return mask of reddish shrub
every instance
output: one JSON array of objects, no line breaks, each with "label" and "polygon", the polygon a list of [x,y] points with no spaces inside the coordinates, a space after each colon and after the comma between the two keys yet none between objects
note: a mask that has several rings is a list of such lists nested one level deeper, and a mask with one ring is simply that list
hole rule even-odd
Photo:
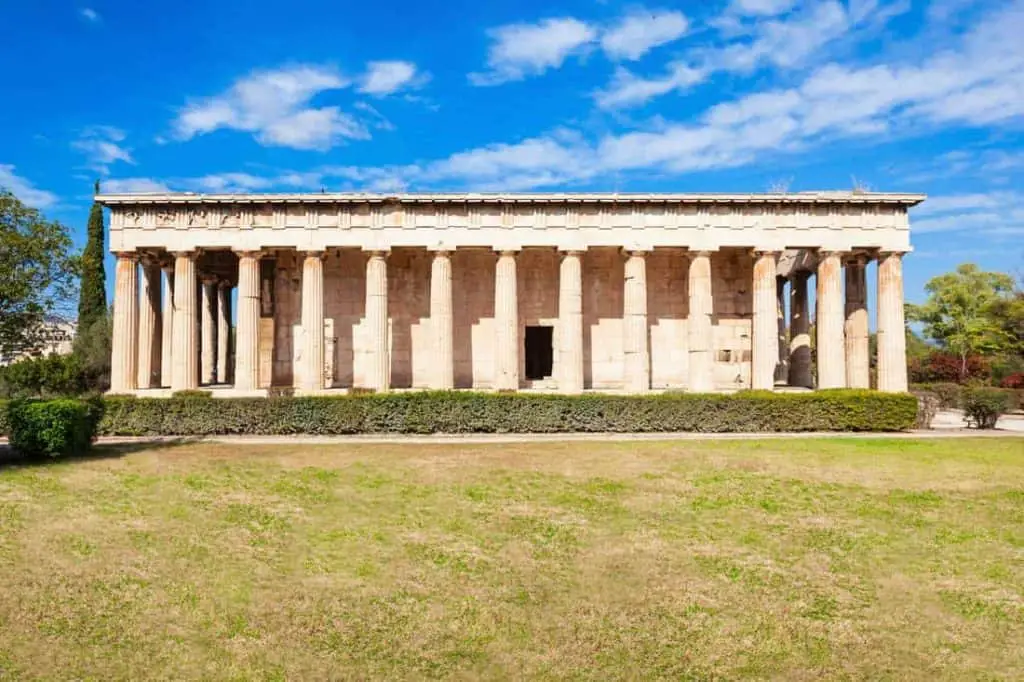
[{"label": "reddish shrub", "polygon": [[1016,389],[1024,389],[1024,373],[1014,373],[1004,378],[1000,384],[1001,388]]},{"label": "reddish shrub", "polygon": [[980,356],[968,356],[965,373],[963,370],[961,358],[956,355],[939,351],[935,351],[922,359],[915,358],[909,363],[908,370],[912,383],[929,383],[942,382],[965,383],[971,381],[981,381],[986,382],[990,379],[991,371],[988,362]]}]

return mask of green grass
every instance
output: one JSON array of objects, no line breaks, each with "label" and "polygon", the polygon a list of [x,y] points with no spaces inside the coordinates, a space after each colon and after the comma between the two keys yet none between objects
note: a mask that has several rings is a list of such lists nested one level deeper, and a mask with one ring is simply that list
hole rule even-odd
[{"label": "green grass", "polygon": [[638,679],[1020,679],[1024,655],[1024,439],[859,439],[489,445],[327,446],[184,445],[130,451],[101,446],[97,458],[34,466],[0,466],[0,679]]}]

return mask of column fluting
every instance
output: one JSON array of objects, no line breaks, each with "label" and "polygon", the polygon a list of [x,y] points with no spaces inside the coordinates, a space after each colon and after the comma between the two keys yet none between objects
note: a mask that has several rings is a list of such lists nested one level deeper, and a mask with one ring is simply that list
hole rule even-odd
[{"label": "column fluting", "polygon": [[908,390],[906,348],[906,339],[902,266],[902,253],[894,252],[879,253],[878,264],[878,310],[877,314],[878,348],[877,368],[878,372],[878,389],[887,392],[904,392]]},{"label": "column fluting", "polygon": [[201,360],[201,383],[208,384],[216,384],[217,336],[217,296],[218,280],[212,276],[206,276],[202,278],[201,326],[201,341],[202,345]]},{"label": "column fluting", "polygon": [[113,308],[113,324],[111,344],[112,357],[111,362],[111,393],[120,393],[132,391],[137,388],[138,330],[138,279],[137,256],[134,252],[120,252],[116,254],[115,289]]},{"label": "column fluting", "polygon": [[778,358],[775,375],[776,384],[789,385],[789,355],[786,312],[786,294],[785,287],[787,279],[782,276],[776,276],[776,294],[777,338]]},{"label": "column fluting", "polygon": [[870,387],[869,327],[867,305],[866,268],[867,261],[865,255],[855,255],[847,260],[845,268],[845,351],[847,386],[851,388],[860,388],[865,389]]},{"label": "column fluting", "polygon": [[324,386],[324,313],[323,278],[323,253],[319,251],[306,252],[303,264],[301,304],[301,320],[304,341],[300,388],[307,392],[321,391]]},{"label": "column fluting", "polygon": [[366,293],[366,310],[369,347],[369,360],[366,379],[367,387],[380,392],[389,390],[390,380],[390,364],[389,341],[387,256],[386,251],[372,251],[367,262]]},{"label": "column fluting", "polygon": [[162,330],[160,376],[160,387],[170,387],[172,379],[173,347],[174,291],[174,265],[172,263],[163,265]]},{"label": "column fluting", "polygon": [[218,384],[227,384],[229,379],[230,336],[231,324],[231,287],[228,281],[220,281],[218,289],[217,314],[217,346],[216,379]]},{"label": "column fluting", "polygon": [[812,363],[812,354],[810,342],[810,324],[808,286],[810,272],[798,271],[792,275],[790,283],[790,332],[789,355],[789,386],[813,388]]},{"label": "column fluting", "polygon": [[141,389],[151,388],[159,379],[161,372],[161,349],[162,325],[161,294],[161,270],[158,262],[148,257],[142,260],[141,269],[142,273],[139,311],[137,385]]},{"label": "column fluting", "polygon": [[498,390],[517,390],[519,386],[518,297],[516,251],[500,251],[495,272],[495,364],[494,388]]},{"label": "column fluting", "polygon": [[173,391],[192,390],[197,389],[199,382],[199,365],[197,355],[198,336],[197,317],[197,278],[194,252],[180,252],[175,254],[173,338],[174,357],[171,386]]},{"label": "column fluting", "polygon": [[642,251],[630,251],[626,261],[624,271],[624,372],[624,389],[634,393],[647,391],[650,387],[650,368],[648,338],[646,259],[646,253]]},{"label": "column fluting", "polygon": [[239,257],[239,272],[238,281],[236,347],[234,386],[238,391],[254,391],[258,389],[259,351],[260,287],[260,252],[240,252]]},{"label": "column fluting", "polygon": [[770,251],[758,251],[756,255],[753,272],[752,366],[751,370],[752,388],[756,390],[772,390],[774,385],[776,365],[778,361],[778,333],[776,277],[776,263],[777,253]]},{"label": "column fluting", "polygon": [[559,364],[559,390],[565,393],[579,393],[583,391],[584,370],[583,359],[582,267],[580,251],[566,251],[561,259],[559,282],[559,337],[560,341]]},{"label": "column fluting", "polygon": [[816,296],[817,300],[816,339],[818,384],[818,389],[841,388],[846,384],[844,329],[844,305],[842,289],[842,272],[841,253],[823,250],[819,255]]},{"label": "column fluting", "polygon": [[447,390],[454,388],[453,294],[451,251],[439,250],[434,253],[431,269],[430,296],[430,315],[434,346],[435,373],[432,388]]},{"label": "column fluting", "polygon": [[690,252],[690,260],[688,278],[688,324],[689,378],[689,392],[711,392],[714,388],[713,326],[712,322],[713,304],[711,264],[711,254],[707,251]]}]

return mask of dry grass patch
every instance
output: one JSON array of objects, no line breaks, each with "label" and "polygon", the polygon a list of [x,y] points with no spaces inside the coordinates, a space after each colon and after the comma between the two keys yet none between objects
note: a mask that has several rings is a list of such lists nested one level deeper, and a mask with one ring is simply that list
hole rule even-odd
[{"label": "dry grass patch", "polygon": [[194,444],[126,451],[106,447],[94,459],[0,469],[0,678],[458,679],[1013,678],[1024,668],[1024,443],[1018,439],[937,440],[829,439],[656,443],[553,443],[502,445],[251,446]]}]

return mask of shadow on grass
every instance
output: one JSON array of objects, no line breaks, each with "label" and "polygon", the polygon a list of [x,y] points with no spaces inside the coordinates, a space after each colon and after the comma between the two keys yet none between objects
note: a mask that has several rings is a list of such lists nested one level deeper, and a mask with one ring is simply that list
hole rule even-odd
[{"label": "shadow on grass", "polygon": [[0,471],[30,467],[43,467],[95,460],[118,459],[136,452],[165,450],[195,443],[200,439],[192,437],[181,437],[179,438],[162,438],[144,439],[121,442],[96,443],[87,453],[68,457],[46,458],[30,458],[19,455],[13,451],[7,443],[0,443]]}]

